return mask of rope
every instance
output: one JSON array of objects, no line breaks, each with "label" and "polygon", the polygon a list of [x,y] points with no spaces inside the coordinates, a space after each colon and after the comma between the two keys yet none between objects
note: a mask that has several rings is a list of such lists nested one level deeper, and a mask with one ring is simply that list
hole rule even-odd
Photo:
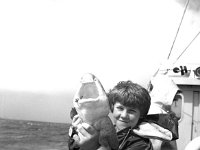
[{"label": "rope", "polygon": [[178,60],[189,47],[192,43],[198,36],[200,34],[200,30],[196,35],[188,45],[179,56],[173,64],[175,64]]},{"label": "rope", "polygon": [[169,59],[170,56],[174,45],[178,34],[182,23],[183,19],[185,15],[185,13],[186,11],[190,0],[188,0],[184,10],[183,17],[182,15],[181,22],[180,23],[177,31],[172,45],[167,59]]}]

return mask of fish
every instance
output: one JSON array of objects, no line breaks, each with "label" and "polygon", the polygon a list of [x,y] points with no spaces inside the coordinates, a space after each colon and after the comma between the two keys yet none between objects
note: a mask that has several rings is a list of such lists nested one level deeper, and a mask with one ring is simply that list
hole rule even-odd
[{"label": "fish", "polygon": [[81,117],[82,122],[87,123],[91,125],[98,131],[99,131],[99,142],[100,146],[105,148],[108,149],[118,149],[119,143],[118,145],[118,140],[115,128],[110,118],[109,117],[110,108],[107,96],[105,91],[104,88],[99,80],[95,75],[90,73],[85,73],[81,78],[79,86],[75,95],[74,94],[73,103],[74,107],[76,111],[79,116],[80,119]]}]

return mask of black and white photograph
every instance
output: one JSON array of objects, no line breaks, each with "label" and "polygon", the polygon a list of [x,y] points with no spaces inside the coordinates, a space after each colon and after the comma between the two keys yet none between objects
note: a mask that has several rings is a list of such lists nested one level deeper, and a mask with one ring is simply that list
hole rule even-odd
[{"label": "black and white photograph", "polygon": [[200,0],[129,0],[123,1],[115,0],[104,0],[98,1],[90,0],[0,0],[0,150],[200,150],[200,13]]}]

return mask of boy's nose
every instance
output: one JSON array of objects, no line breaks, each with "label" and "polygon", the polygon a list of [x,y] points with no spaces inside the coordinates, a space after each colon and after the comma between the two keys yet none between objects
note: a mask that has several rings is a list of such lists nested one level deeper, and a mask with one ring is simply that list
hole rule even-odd
[{"label": "boy's nose", "polygon": [[126,110],[125,110],[121,113],[121,117],[126,118],[127,118],[128,115]]}]

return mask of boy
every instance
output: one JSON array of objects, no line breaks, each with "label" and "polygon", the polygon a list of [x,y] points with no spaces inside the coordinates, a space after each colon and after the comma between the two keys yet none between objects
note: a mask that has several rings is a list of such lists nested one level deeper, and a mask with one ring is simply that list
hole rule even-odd
[{"label": "boy", "polygon": [[[108,94],[108,98],[110,105],[113,118],[112,118],[116,129],[119,142],[119,150],[153,150],[152,145],[149,139],[140,136],[134,133],[133,129],[137,127],[141,120],[146,117],[150,106],[150,101],[151,99],[147,90],[141,86],[131,81],[121,81],[111,90],[110,90]],[[81,150],[93,150],[97,149],[98,145],[95,145],[97,139],[98,133],[93,127],[86,124],[84,124],[78,129],[78,133],[73,136],[73,139],[76,141],[77,136],[80,140],[78,144]],[[78,117],[75,117],[72,124],[78,124],[80,121]],[[75,149],[72,143],[69,143],[69,149]]]},{"label": "boy", "polygon": [[147,90],[141,86],[131,81],[122,81],[117,84],[113,89],[109,91],[108,95],[108,99],[110,103],[111,111],[113,115],[113,121],[116,128],[117,133],[120,146],[119,145],[119,150],[127,150],[125,149],[134,150],[151,150],[153,149],[150,141],[148,138],[144,138],[140,136],[139,136],[133,132],[133,129],[137,128],[141,120],[146,117],[147,114],[150,107],[151,99],[149,94]]}]

